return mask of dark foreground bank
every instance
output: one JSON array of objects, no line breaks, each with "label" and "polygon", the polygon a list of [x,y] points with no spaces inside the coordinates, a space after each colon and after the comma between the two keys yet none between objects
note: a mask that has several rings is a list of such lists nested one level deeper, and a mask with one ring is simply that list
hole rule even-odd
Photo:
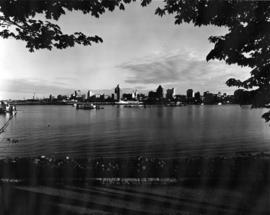
[{"label": "dark foreground bank", "polygon": [[[17,182],[34,184],[54,182],[74,182],[84,183],[96,179],[96,182],[109,183],[121,183],[126,181],[121,179],[126,178],[139,180],[129,180],[130,183],[150,183],[155,184],[166,183],[192,183],[194,180],[194,185],[198,185],[199,181],[213,186],[217,183],[225,183],[232,186],[244,182],[260,183],[264,184],[269,182],[270,158],[268,154],[261,153],[253,154],[245,153],[247,154],[240,154],[230,157],[221,156],[204,158],[199,156],[174,159],[162,159],[140,156],[135,158],[121,159],[114,158],[74,159],[70,157],[58,158],[44,156],[32,158],[21,158],[5,159],[0,161],[0,178],[2,183],[11,182]],[[107,179],[112,180],[100,180],[100,178]],[[152,178],[152,180],[145,180],[148,178]]]},{"label": "dark foreground bank", "polygon": [[133,159],[73,159],[69,157],[58,159],[43,156],[36,158],[4,159],[0,161],[1,184],[0,189],[0,215],[12,214],[17,215],[28,214],[32,215],[59,214],[73,215],[78,214],[183,214],[187,215],[204,214],[270,214],[269,203],[270,189],[269,177],[270,157],[266,154],[238,154],[237,156],[227,157],[222,156],[209,158],[197,157],[192,157],[177,159],[160,159],[141,156]]}]

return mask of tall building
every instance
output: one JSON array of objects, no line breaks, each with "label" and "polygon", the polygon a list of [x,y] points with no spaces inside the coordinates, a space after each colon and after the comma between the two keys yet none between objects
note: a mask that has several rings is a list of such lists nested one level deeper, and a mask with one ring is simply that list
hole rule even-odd
[{"label": "tall building", "polygon": [[196,103],[201,103],[202,99],[201,98],[200,92],[199,91],[194,94],[194,98]]},{"label": "tall building", "polygon": [[208,93],[209,95],[209,91],[205,91],[203,94],[203,97],[207,96]]},{"label": "tall building", "polygon": [[175,93],[175,89],[173,88],[171,89],[167,89],[166,96],[167,99],[174,99]]},{"label": "tall building", "polygon": [[50,93],[49,100],[52,102],[54,98]]},{"label": "tall building", "polygon": [[187,92],[187,98],[193,98],[193,90],[192,89],[188,89]]},{"label": "tall building", "polygon": [[125,100],[132,100],[133,98],[133,94],[129,93],[123,93],[122,95],[122,99]]},{"label": "tall building", "polygon": [[159,85],[156,91],[156,94],[157,98],[164,98],[164,96],[163,91],[164,91],[161,85]]},{"label": "tall building", "polygon": [[156,98],[157,96],[156,97],[156,92],[152,91],[149,91],[148,93],[148,97],[151,98]]},{"label": "tall building", "polygon": [[105,100],[105,94],[101,94],[100,96],[100,100],[103,101]]},{"label": "tall building", "polygon": [[118,101],[120,101],[120,90],[119,83],[115,89],[116,99]]},{"label": "tall building", "polygon": [[199,91],[194,94],[195,100],[200,100],[201,98],[200,92]]},{"label": "tall building", "polygon": [[132,94],[132,99],[137,99],[137,90],[135,90]]},{"label": "tall building", "polygon": [[87,96],[86,94],[82,94],[81,97],[82,100],[84,100],[88,97]]},{"label": "tall building", "polygon": [[79,90],[75,90],[75,92],[74,93],[76,98],[79,97],[81,97],[81,91]]},{"label": "tall building", "polygon": [[93,93],[89,90],[88,89],[87,95],[87,99],[90,99],[93,95]]}]

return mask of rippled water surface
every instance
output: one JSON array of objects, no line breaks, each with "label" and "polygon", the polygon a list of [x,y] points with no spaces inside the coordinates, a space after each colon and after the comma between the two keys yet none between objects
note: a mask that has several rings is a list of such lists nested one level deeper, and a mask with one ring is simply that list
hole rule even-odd
[{"label": "rippled water surface", "polygon": [[[231,154],[237,152],[270,152],[270,128],[260,116],[267,110],[243,108],[236,105],[229,105],[225,106],[201,106],[167,107],[127,108],[112,106],[107,106],[101,110],[77,110],[70,106],[17,106],[18,113],[10,122],[5,132],[0,135],[0,157],[48,155],[82,157],[95,157],[99,156],[108,157],[123,157],[143,155],[169,157],[178,157],[184,155],[196,155]],[[0,124],[4,124],[8,116],[0,115]],[[19,140],[15,144],[10,140]]]}]

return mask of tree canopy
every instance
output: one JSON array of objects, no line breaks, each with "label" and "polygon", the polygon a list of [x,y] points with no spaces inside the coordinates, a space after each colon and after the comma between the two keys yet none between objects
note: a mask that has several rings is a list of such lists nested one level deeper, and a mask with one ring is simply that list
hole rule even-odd
[{"label": "tree canopy", "polygon": [[[229,64],[237,64],[240,66],[247,66],[251,68],[251,76],[245,80],[238,80],[231,78],[226,82],[228,86],[235,86],[243,88],[254,94],[253,107],[261,107],[270,102],[270,2],[264,1],[240,1],[226,0],[222,1],[202,0],[163,0],[160,4],[155,13],[161,17],[167,14],[172,14],[175,19],[175,24],[188,23],[192,23],[196,26],[208,25],[223,26],[229,30],[225,35],[217,36],[210,36],[209,41],[215,45],[206,58],[207,61],[213,59],[222,60]],[[126,4],[137,0],[0,0],[0,36],[4,38],[13,38],[25,41],[27,48],[31,51],[39,49],[49,49],[56,48],[61,49],[74,46],[76,44],[89,45],[103,41],[98,35],[90,36],[86,35],[81,32],[76,32],[72,34],[66,34],[62,32],[60,27],[51,21],[57,20],[68,11],[80,11],[85,14],[89,14],[95,17],[98,17],[107,11],[112,11],[116,9],[124,10]],[[140,0],[142,7],[150,4],[152,0]],[[263,115],[267,122],[270,120],[270,112]],[[43,20],[34,17],[39,14],[45,15]]]}]

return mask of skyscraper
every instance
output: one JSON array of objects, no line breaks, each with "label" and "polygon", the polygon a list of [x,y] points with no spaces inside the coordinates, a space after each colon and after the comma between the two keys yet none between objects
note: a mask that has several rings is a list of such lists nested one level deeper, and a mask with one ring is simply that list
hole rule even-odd
[{"label": "skyscraper", "polygon": [[87,95],[87,99],[90,99],[92,97],[93,93],[89,90],[88,89]]},{"label": "skyscraper", "polygon": [[175,89],[173,88],[171,89],[167,89],[166,98],[169,99],[173,99],[175,95]]},{"label": "skyscraper", "polygon": [[115,89],[116,99],[118,101],[120,101],[120,90],[119,83]]},{"label": "skyscraper", "polygon": [[113,92],[111,96],[112,101],[116,100],[115,99],[115,94]]},{"label": "skyscraper", "polygon": [[201,102],[201,96],[199,91],[194,94],[195,102],[197,102],[197,103]]},{"label": "skyscraper", "polygon": [[75,98],[81,97],[81,91],[79,90],[75,90],[74,95],[75,93]]},{"label": "skyscraper", "polygon": [[157,98],[163,98],[164,97],[163,93],[163,89],[161,85],[159,85],[156,91],[156,94]]},{"label": "skyscraper", "polygon": [[193,90],[192,89],[188,89],[187,92],[187,98],[192,98],[193,96]]},{"label": "skyscraper", "polygon": [[137,99],[137,90],[135,90],[132,94],[132,99]]}]

